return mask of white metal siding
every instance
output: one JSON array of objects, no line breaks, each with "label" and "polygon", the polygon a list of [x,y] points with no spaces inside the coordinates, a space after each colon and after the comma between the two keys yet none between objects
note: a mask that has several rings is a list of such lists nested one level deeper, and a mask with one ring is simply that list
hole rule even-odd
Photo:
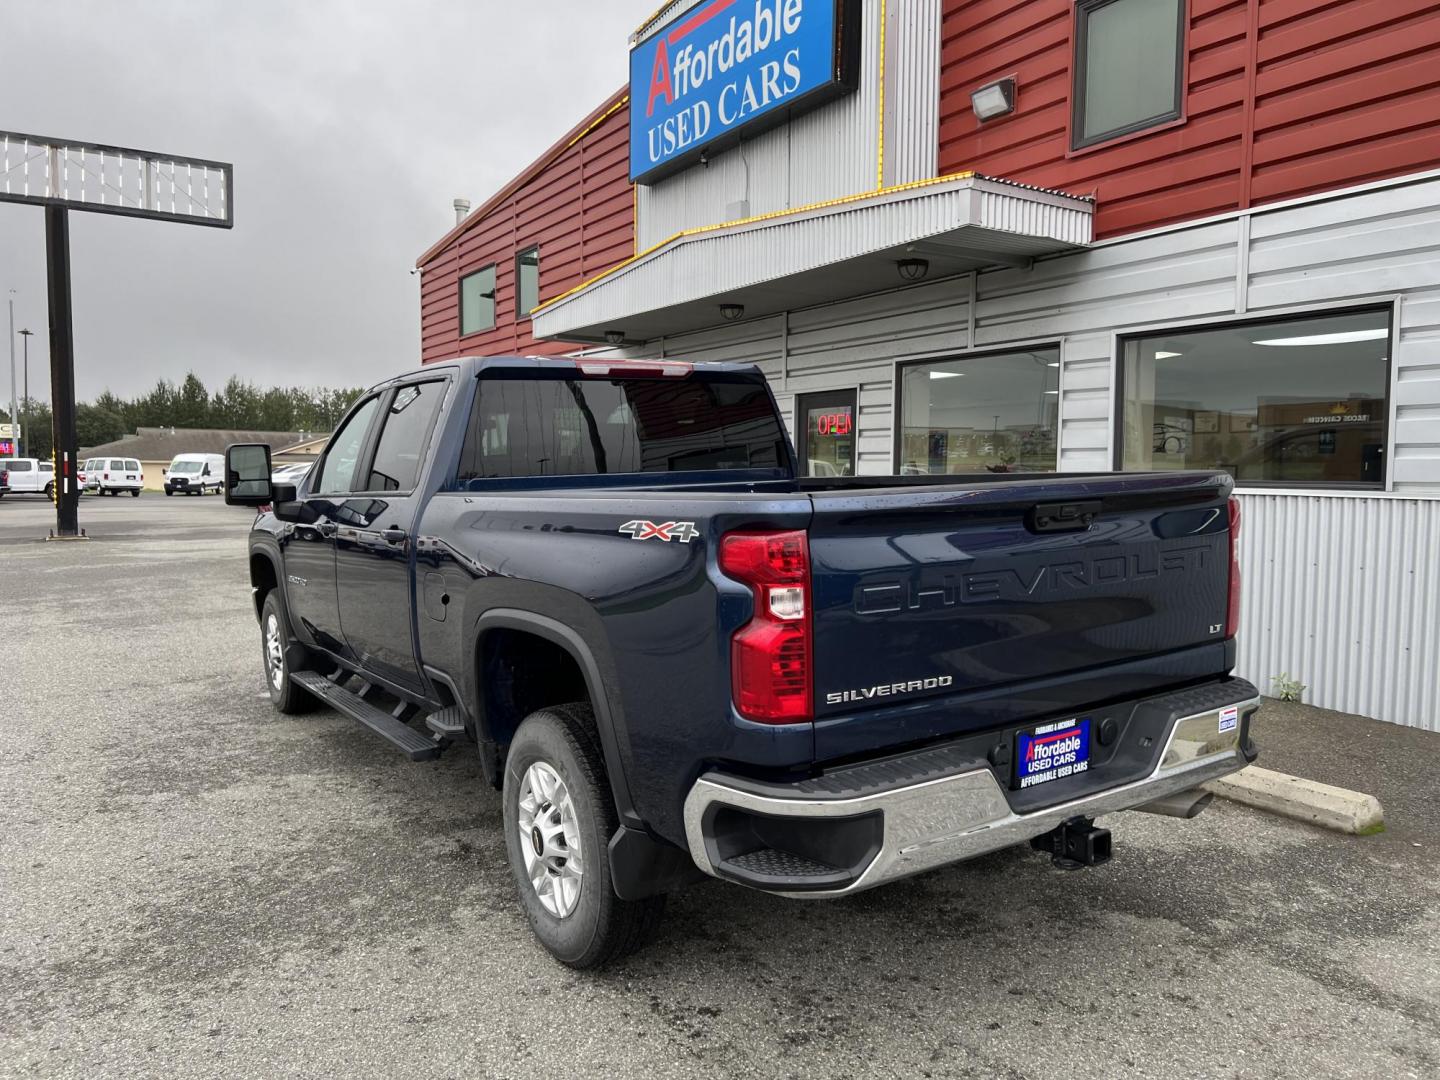
[{"label": "white metal siding", "polygon": [[1242,496],[1242,612],[1237,673],[1273,694],[1272,677],[1284,673],[1307,685],[1304,702],[1440,732],[1440,506],[1440,500],[1265,494]]},{"label": "white metal siding", "polygon": [[941,0],[889,0],[886,7],[883,152],[884,187],[931,178],[938,173]]}]

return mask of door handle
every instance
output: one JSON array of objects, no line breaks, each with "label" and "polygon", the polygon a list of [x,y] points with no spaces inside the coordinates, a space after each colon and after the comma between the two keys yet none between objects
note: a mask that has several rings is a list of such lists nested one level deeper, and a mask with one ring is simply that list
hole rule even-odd
[{"label": "door handle", "polygon": [[331,537],[335,535],[338,530],[338,526],[335,522],[323,521],[316,524],[316,529],[322,536]]},{"label": "door handle", "polygon": [[399,544],[406,540],[408,535],[407,530],[393,526],[382,530],[380,536],[388,543],[394,545]]}]

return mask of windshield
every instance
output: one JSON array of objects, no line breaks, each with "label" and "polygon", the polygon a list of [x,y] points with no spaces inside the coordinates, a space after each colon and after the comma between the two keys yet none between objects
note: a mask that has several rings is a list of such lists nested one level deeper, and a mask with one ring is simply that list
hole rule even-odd
[{"label": "windshield", "polygon": [[178,461],[171,464],[171,471],[177,473],[198,473],[202,467],[202,463],[197,461]]}]

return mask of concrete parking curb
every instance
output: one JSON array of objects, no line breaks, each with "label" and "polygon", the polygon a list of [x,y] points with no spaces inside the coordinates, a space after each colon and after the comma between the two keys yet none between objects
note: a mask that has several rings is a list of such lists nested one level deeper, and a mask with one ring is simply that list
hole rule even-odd
[{"label": "concrete parking curb", "polygon": [[1352,835],[1368,835],[1384,831],[1383,811],[1380,802],[1373,796],[1254,766],[1241,771],[1208,783],[1203,787],[1219,796],[1266,811]]}]

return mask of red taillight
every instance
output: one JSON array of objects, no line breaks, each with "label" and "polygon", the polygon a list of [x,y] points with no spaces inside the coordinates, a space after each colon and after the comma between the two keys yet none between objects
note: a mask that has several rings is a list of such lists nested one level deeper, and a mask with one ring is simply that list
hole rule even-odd
[{"label": "red taillight", "polygon": [[719,567],[727,576],[751,586],[755,598],[752,619],[733,635],[731,649],[732,695],[737,712],[748,719],[768,723],[806,722],[812,720],[810,574],[807,537],[804,531],[736,532],[723,536],[718,555]]},{"label": "red taillight", "polygon": [[1238,631],[1241,603],[1241,573],[1239,563],[1239,548],[1238,544],[1241,522],[1240,505],[1237,498],[1231,497],[1228,504],[1230,569],[1227,618],[1225,636],[1232,639]]}]

